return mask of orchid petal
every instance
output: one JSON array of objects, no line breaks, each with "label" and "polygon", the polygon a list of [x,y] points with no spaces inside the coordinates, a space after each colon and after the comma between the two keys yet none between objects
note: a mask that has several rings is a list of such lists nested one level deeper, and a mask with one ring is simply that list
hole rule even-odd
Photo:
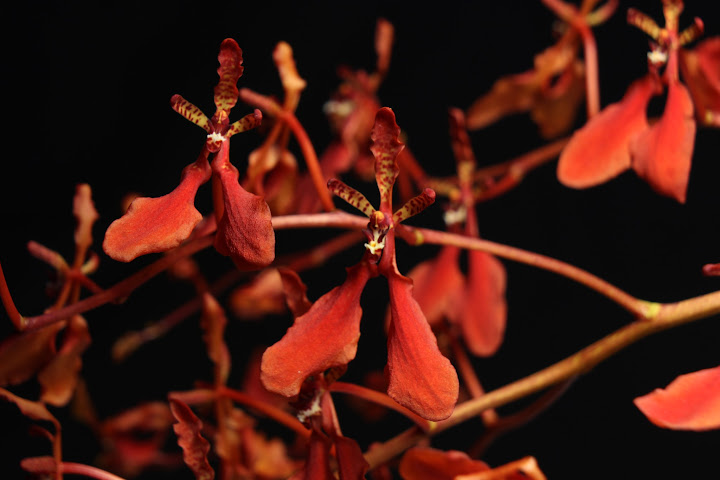
[{"label": "orchid petal", "polygon": [[306,296],[307,287],[302,281],[296,272],[288,268],[279,268],[277,270],[281,279],[282,288],[287,305],[295,318],[303,315],[312,307],[312,304]]},{"label": "orchid petal", "polygon": [[173,426],[174,431],[178,437],[178,444],[183,450],[183,459],[193,472],[197,480],[212,480],[214,477],[214,471],[208,462],[207,457],[210,447],[208,441],[201,436],[202,423],[187,405],[178,399],[170,398],[170,407],[173,415],[177,421]]},{"label": "orchid petal", "polygon": [[413,294],[430,325],[436,325],[445,317],[454,320],[458,298],[462,293],[464,286],[464,278],[458,264],[459,248],[452,246],[444,246],[436,258],[419,263],[407,274],[414,282]]},{"label": "orchid petal", "polygon": [[496,81],[489,92],[474,101],[466,113],[467,128],[471,130],[477,130],[485,127],[510,114],[528,111],[534,104],[540,88],[536,71],[531,70],[522,73],[505,76]]},{"label": "orchid petal", "polygon": [[399,171],[396,160],[398,155],[405,145],[398,140],[400,129],[397,125],[393,111],[387,107],[383,107],[377,112],[374,125],[371,134],[372,143],[371,150],[375,158],[375,172],[376,180],[380,193],[381,205],[380,210],[392,211],[392,188]]},{"label": "orchid petal", "polygon": [[680,50],[680,56],[683,78],[689,89],[692,96],[696,110],[696,118],[703,124],[720,127],[720,37],[712,37],[698,44],[694,49]]},{"label": "orchid petal", "polygon": [[87,184],[81,184],[76,186],[76,192],[73,203],[73,214],[76,218],[77,224],[74,237],[76,245],[84,254],[92,243],[92,227],[94,223],[99,217],[99,215],[95,208],[91,195],[91,187]]},{"label": "orchid petal", "polygon": [[[272,225],[272,217],[269,207],[262,197],[249,193],[238,184],[239,171],[229,162],[218,164],[213,161],[213,171],[219,177],[222,188],[224,203],[224,213],[219,221],[214,246],[223,255],[231,257],[238,268],[242,270],[253,270],[260,269],[273,262],[275,255],[275,237]],[[225,141],[221,149],[227,149],[229,142]]]},{"label": "orchid petal", "polygon": [[398,223],[419,213],[435,202],[435,192],[429,188],[425,188],[422,193],[410,199],[399,209],[393,214],[393,222]]},{"label": "orchid petal", "polygon": [[242,75],[244,69],[242,66],[243,60],[242,51],[236,42],[232,38],[227,38],[221,43],[220,52],[218,58],[220,65],[217,71],[220,79],[214,90],[214,100],[218,111],[222,111],[229,112],[236,104],[239,93],[237,87],[237,82]]},{"label": "orchid petal", "polygon": [[434,421],[443,420],[451,415],[458,397],[459,384],[456,371],[448,359],[444,357],[438,348],[436,339],[424,315],[412,293],[412,281],[396,272],[388,274],[390,297],[391,319],[388,334],[388,361],[386,370],[388,378],[388,395],[396,401],[426,419]]},{"label": "orchid petal", "polygon": [[262,122],[262,114],[259,109],[255,109],[253,113],[245,115],[244,117],[230,125],[229,129],[225,134],[225,138],[228,138],[236,134],[251,130],[259,126]]},{"label": "orchid petal", "polygon": [[363,289],[371,275],[371,269],[363,263],[348,269],[348,277],[343,284],[320,297],[304,315],[296,318],[294,324],[280,341],[267,349],[262,357],[261,374],[262,382],[268,390],[290,397],[297,395],[305,379],[333,367],[345,365],[355,357],[360,333],[359,325],[362,313],[360,298]]},{"label": "orchid petal", "polygon": [[650,421],[661,427],[678,430],[707,430],[720,428],[720,365],[718,367],[702,370],[679,376],[665,389],[657,389],[651,393],[635,399],[634,403]]},{"label": "orchid petal", "polygon": [[404,454],[399,467],[400,476],[405,480],[454,480],[457,475],[476,473],[491,470],[485,462],[471,459],[465,452],[455,451],[443,451],[426,447],[415,447],[410,449]]},{"label": "orchid petal", "polygon": [[366,197],[360,192],[352,187],[337,179],[330,179],[327,184],[328,188],[332,193],[357,209],[370,218],[376,210],[374,208]]},{"label": "orchid petal", "polygon": [[632,143],[633,167],[641,178],[646,180],[655,190],[664,195],[672,197],[681,203],[685,202],[690,170],[696,127],[693,115],[693,105],[687,90],[679,81],[670,82],[665,110],[659,121],[641,134]]},{"label": "orchid petal", "polygon": [[139,197],[134,200],[125,214],[111,224],[106,233],[103,248],[110,257],[118,261],[129,262],[141,255],[166,251],[178,246],[187,239],[197,224],[202,220],[202,215],[194,208],[194,199],[199,186],[210,178],[211,171],[205,155],[184,169],[180,185],[170,193],[158,198]]},{"label": "orchid petal", "polygon": [[281,277],[276,269],[269,268],[260,272],[251,282],[236,289],[230,295],[229,303],[231,309],[236,316],[243,320],[258,320],[269,314],[281,314],[287,310]]},{"label": "orchid petal", "polygon": [[479,356],[492,356],[502,344],[506,323],[507,309],[505,297],[506,273],[502,263],[493,256],[485,252],[471,251],[468,254],[468,278],[460,315],[460,324],[465,342],[472,353]]},{"label": "orchid petal", "polygon": [[181,95],[177,94],[171,97],[171,108],[188,120],[202,128],[210,134],[212,131],[210,120],[199,108],[185,99]]},{"label": "orchid petal", "polygon": [[656,90],[656,79],[649,75],[632,84],[621,101],[607,107],[594,117],[583,127],[575,133],[560,156],[557,172],[559,181],[570,188],[586,188],[600,184],[620,174],[631,166],[630,142],[648,127],[645,110],[650,99]]},{"label": "orchid petal", "polygon": [[79,378],[79,374],[82,364],[81,356],[90,344],[91,340],[87,324],[83,317],[76,315],[70,319],[64,334],[63,344],[57,354],[43,369],[38,375],[38,381],[42,387],[41,401],[56,406],[65,406],[73,396]]},{"label": "orchid petal", "polygon": [[229,375],[231,363],[231,359],[229,351],[224,339],[225,330],[227,323],[227,319],[224,311],[216,299],[210,293],[205,292],[202,297],[203,304],[202,309],[201,327],[203,330],[203,339],[206,345],[208,356],[215,366],[215,381],[224,385]]}]

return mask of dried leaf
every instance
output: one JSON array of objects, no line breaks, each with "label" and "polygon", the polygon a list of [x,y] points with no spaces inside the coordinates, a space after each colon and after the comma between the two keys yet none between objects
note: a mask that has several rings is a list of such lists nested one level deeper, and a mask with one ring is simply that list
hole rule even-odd
[{"label": "dried leaf", "polygon": [[679,376],[665,389],[657,389],[651,393],[635,399],[634,403],[650,421],[661,427],[678,430],[691,430],[700,431],[720,428],[720,367],[702,370]]}]

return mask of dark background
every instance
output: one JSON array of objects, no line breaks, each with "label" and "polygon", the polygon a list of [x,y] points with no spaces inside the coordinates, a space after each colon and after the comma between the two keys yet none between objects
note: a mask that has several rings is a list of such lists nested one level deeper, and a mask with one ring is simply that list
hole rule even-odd
[{"label": "dark background", "polygon": [[[373,31],[376,19],[383,15],[396,25],[396,40],[390,72],[379,93],[383,105],[392,107],[416,157],[431,173],[448,174],[453,168],[446,115],[448,106],[467,107],[501,75],[529,69],[534,54],[552,43],[553,16],[538,1],[506,0],[499,2],[438,2],[422,7],[412,2],[311,2],[288,5],[272,2],[125,2],[115,5],[48,1],[2,7],[2,74],[5,148],[0,173],[1,216],[0,257],[19,309],[32,316],[50,304],[43,294],[50,271],[26,252],[24,244],[33,239],[70,257],[73,251],[72,197],[75,183],[90,182],[101,217],[94,231],[98,245],[108,224],[120,215],[119,199],[130,190],[157,197],[175,188],[182,168],[194,160],[205,134],[169,109],[169,97],[178,92],[211,115],[218,46],[225,37],[234,37],[243,49],[245,72],[238,85],[269,94],[282,93],[271,55],[276,42],[284,39],[294,47],[299,73],[308,83],[297,112],[319,152],[332,138],[321,108],[338,84],[337,65],[374,69]],[[668,303],[720,289],[720,279],[701,277],[702,264],[720,261],[718,131],[699,128],[686,206],[659,196],[631,172],[591,190],[573,191],[557,183],[553,164],[537,169],[515,191],[479,207],[480,229],[485,238],[555,257],[583,268],[644,299]],[[715,472],[720,433],[673,432],[652,426],[635,408],[631,399],[668,384],[676,375],[720,364],[718,317],[643,339],[577,381],[553,407],[528,426],[499,439],[482,458],[493,466],[533,454],[549,478],[687,478]],[[120,333],[158,318],[190,298],[189,288],[162,277],[135,294],[123,306],[107,306],[87,314],[94,342],[85,357],[84,373],[102,418],[147,399],[162,399],[167,391],[191,388],[192,380],[212,378],[194,317],[167,338],[142,350],[125,365],[114,366],[108,357],[112,342]],[[628,314],[602,297],[563,278],[519,264],[504,262],[508,272],[509,321],[505,344],[494,358],[476,361],[486,389],[496,388],[559,360],[631,321]],[[620,99],[630,82],[645,73],[646,36],[624,22],[626,8],[636,6],[661,21],[661,1],[624,2],[609,23],[597,28],[602,105]],[[532,122],[522,114],[470,135],[481,166],[503,161],[543,144]],[[380,335],[387,290],[380,279],[365,291],[363,333],[356,365],[351,364],[348,379],[358,378],[362,365],[382,369],[384,342]],[[227,335],[238,372],[258,339],[264,343],[274,343],[291,320],[278,317],[271,326],[233,323]],[[48,454],[47,444],[24,438],[28,425],[12,407],[3,408],[2,445],[14,444],[26,456]],[[344,270],[362,255],[355,249],[324,270],[305,273],[313,300],[343,280]],[[66,460],[90,463],[98,448],[89,432],[67,419],[64,447]],[[345,432],[366,447],[371,440],[385,440],[408,425],[393,417],[370,432],[348,420]],[[681,20],[682,28],[696,15],[703,17],[708,34],[720,35],[720,15],[712,2],[691,2]],[[149,262],[145,258],[124,266],[104,257],[95,281],[107,287]],[[435,445],[462,450],[481,429],[476,421],[438,436]],[[233,157],[238,167],[262,139],[252,132],[233,139]],[[211,251],[201,255],[210,277],[231,269],[230,262]],[[402,248],[398,255],[403,272],[435,248]],[[278,234],[278,250],[289,251],[296,242],[312,243],[318,234]],[[16,451],[0,446],[2,466],[15,478]],[[442,210],[435,206],[415,223],[438,226]],[[209,212],[209,188],[201,188],[196,204],[202,212]],[[651,115],[661,113],[662,101],[651,105]],[[239,104],[234,118],[252,111]],[[13,390],[32,395],[32,385]],[[192,478],[186,470],[175,478]]]}]

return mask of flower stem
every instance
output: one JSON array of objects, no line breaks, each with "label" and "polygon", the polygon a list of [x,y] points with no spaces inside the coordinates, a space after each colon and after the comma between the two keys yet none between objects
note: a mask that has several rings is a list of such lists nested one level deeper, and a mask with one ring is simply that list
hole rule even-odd
[{"label": "flower stem", "polygon": [[641,318],[630,324],[621,328],[574,354],[548,367],[526,377],[490,392],[479,398],[470,400],[458,405],[453,413],[448,419],[438,423],[435,428],[424,434],[415,427],[404,432],[367,452],[365,456],[372,468],[379,466],[424,439],[458,425],[488,409],[498,407],[588,372],[600,363],[626,347],[651,334],[720,313],[720,291],[669,304],[661,304],[656,314],[650,317]]},{"label": "flower stem", "polygon": [[27,321],[18,311],[11,296],[3,271],[1,263],[0,265],[0,299],[12,322],[18,330],[22,330],[26,327]]}]

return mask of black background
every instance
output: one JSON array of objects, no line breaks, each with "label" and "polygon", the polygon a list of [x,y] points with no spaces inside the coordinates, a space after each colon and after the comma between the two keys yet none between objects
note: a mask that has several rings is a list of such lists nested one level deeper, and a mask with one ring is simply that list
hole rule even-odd
[{"label": "black background", "polygon": [[[449,174],[454,168],[447,132],[447,106],[467,107],[501,75],[530,69],[533,54],[551,44],[553,15],[537,1],[507,0],[500,2],[435,2],[424,7],[412,2],[311,2],[289,5],[271,2],[124,2],[116,5],[44,2],[2,8],[2,74],[5,148],[0,173],[1,216],[0,258],[20,311],[32,316],[49,304],[43,295],[49,270],[25,252],[27,240],[35,240],[70,257],[73,251],[72,197],[75,183],[89,182],[101,217],[94,232],[99,245],[106,226],[120,214],[119,199],[130,190],[157,197],[173,189],[184,166],[194,160],[205,134],[170,109],[169,98],[177,92],[211,114],[218,46],[224,37],[234,37],[243,49],[245,72],[238,85],[271,95],[282,93],[271,54],[280,39],[293,45],[299,72],[308,83],[297,112],[319,152],[332,138],[321,107],[339,83],[334,69],[341,64],[373,70],[373,32],[376,19],[383,15],[396,25],[396,40],[390,72],[379,93],[383,105],[392,107],[415,155],[430,173]],[[702,264],[720,261],[718,130],[699,129],[686,206],[659,196],[631,172],[586,192],[571,190],[558,184],[552,164],[536,170],[515,191],[479,207],[480,230],[485,238],[559,258],[595,273],[640,298],[668,303],[720,289],[720,279],[701,277]],[[529,425],[496,441],[482,458],[494,466],[533,454],[549,478],[686,478],[715,472],[719,432],[693,433],[662,430],[649,423],[632,404],[632,399],[664,385],[680,374],[720,364],[718,317],[644,339],[578,380],[551,409]],[[84,372],[102,418],[147,399],[162,399],[168,390],[190,389],[193,380],[212,378],[194,318],[165,339],[147,347],[125,365],[114,366],[108,357],[113,338],[130,328],[137,328],[175,308],[192,295],[188,287],[160,277],[121,306],[107,306],[87,314],[94,342],[85,357]],[[563,278],[507,261],[509,318],[505,344],[494,358],[476,361],[479,374],[487,389],[499,387],[559,360],[631,321],[629,315],[602,297]],[[624,22],[626,8],[636,5],[660,21],[661,2],[622,2],[618,13],[597,31],[602,105],[619,99],[631,81],[645,73],[647,37]],[[543,144],[528,116],[515,116],[470,136],[481,166],[506,160]],[[347,378],[357,378],[362,365],[381,369],[384,361],[381,321],[387,298],[382,279],[365,290],[363,333],[355,369],[352,363]],[[227,335],[238,372],[256,343],[274,343],[291,320],[277,317],[272,325],[232,324]],[[28,425],[12,407],[3,408],[2,445],[15,445],[27,457],[49,453],[45,443],[24,439]],[[344,270],[362,255],[357,249],[333,261],[326,270],[305,273],[313,300],[343,280]],[[66,420],[65,459],[90,463],[98,448],[88,431]],[[345,434],[357,437],[364,448],[372,440],[385,440],[408,425],[395,417],[370,432],[348,419]],[[680,22],[685,27],[696,14],[704,19],[708,34],[720,34],[720,16],[710,2],[691,2]],[[435,445],[462,450],[481,429],[476,421],[438,436]],[[104,256],[96,281],[107,287],[150,261],[119,265]],[[239,167],[262,139],[253,133],[233,138],[233,159]],[[318,233],[288,235],[278,234],[278,251],[290,251],[295,244],[317,242]],[[398,254],[402,272],[436,248],[401,248]],[[211,251],[200,255],[211,277],[231,268],[230,262]],[[17,451],[2,446],[0,454],[9,479],[17,477]],[[439,227],[441,209],[435,206],[414,223]],[[209,212],[209,188],[201,188],[196,204],[202,212]],[[233,112],[238,117],[252,110],[242,103]],[[662,101],[651,105],[651,114],[661,113]],[[14,390],[32,396],[32,385]],[[189,470],[174,478],[192,478]]]}]

